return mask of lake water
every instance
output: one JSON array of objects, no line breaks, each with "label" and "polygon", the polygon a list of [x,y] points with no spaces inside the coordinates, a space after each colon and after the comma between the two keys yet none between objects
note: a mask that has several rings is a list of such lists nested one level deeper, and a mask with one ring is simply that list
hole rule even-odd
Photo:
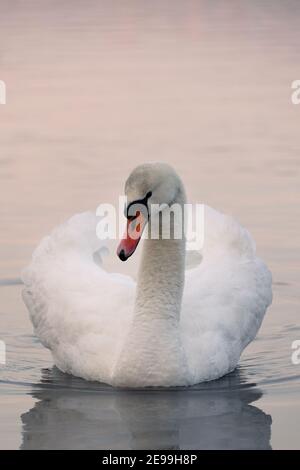
[{"label": "lake water", "polygon": [[[0,366],[0,448],[38,448],[166,448],[170,449],[207,448],[300,448],[300,366],[291,363],[292,342],[300,339],[299,247],[300,106],[291,104],[291,82],[300,78],[299,64],[300,40],[300,3],[296,0],[211,1],[147,0],[85,1],[1,0],[0,29],[0,77],[7,85],[7,105],[0,105],[0,260],[0,337],[7,345],[7,364]],[[40,238],[56,225],[74,213],[97,206],[101,202],[116,202],[129,172],[135,165],[150,160],[164,160],[174,165],[184,180],[190,201],[203,202],[233,215],[250,230],[256,240],[259,254],[265,259],[274,275],[274,300],[257,338],[244,353],[237,370],[223,379],[184,390],[120,391],[65,375],[54,368],[50,355],[35,338],[21,297],[20,272]],[[136,274],[138,256],[121,264],[113,253],[106,261],[108,269]]]}]

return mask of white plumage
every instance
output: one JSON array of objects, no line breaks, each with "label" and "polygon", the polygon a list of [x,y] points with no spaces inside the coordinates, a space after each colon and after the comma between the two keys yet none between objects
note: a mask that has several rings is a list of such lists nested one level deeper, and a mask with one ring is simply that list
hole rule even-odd
[{"label": "white plumage", "polygon": [[[123,386],[162,386],[189,385],[223,376],[235,368],[243,350],[256,335],[268,306],[272,301],[271,275],[264,263],[256,256],[254,243],[248,232],[231,218],[205,206],[205,236],[201,264],[186,272],[182,301],[180,291],[183,286],[179,271],[184,255],[184,244],[178,245],[178,240],[160,241],[145,240],[144,254],[140,270],[141,284],[137,291],[136,284],[130,277],[106,272],[99,261],[103,244],[96,236],[97,217],[91,212],[76,215],[53,231],[50,236],[43,239],[33,255],[31,263],[23,272],[24,289],[23,296],[37,335],[45,347],[50,348],[55,363],[61,370],[83,378]],[[141,170],[130,180],[126,190],[129,199],[132,188],[145,194],[145,184],[153,186],[153,178],[147,175],[155,164],[142,167],[142,185],[135,183],[141,180]],[[158,174],[162,174],[162,185],[165,180],[165,171],[172,172],[166,165],[159,164]],[[178,186],[183,184],[171,173]],[[155,196],[159,198],[159,188]]]}]

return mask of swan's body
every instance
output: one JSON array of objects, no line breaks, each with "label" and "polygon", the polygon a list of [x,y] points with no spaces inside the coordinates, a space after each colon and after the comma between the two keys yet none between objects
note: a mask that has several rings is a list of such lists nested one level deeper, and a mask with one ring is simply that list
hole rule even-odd
[{"label": "swan's body", "polygon": [[[96,236],[97,218],[91,212],[74,216],[41,242],[23,276],[25,287],[23,294],[36,332],[43,344],[51,350],[56,365],[63,371],[91,380],[96,380],[119,386],[184,386],[221,377],[235,368],[243,350],[255,337],[272,297],[270,273],[264,263],[255,255],[255,246],[248,232],[231,218],[205,206],[205,241],[201,252],[202,260],[198,266],[184,273],[185,259],[185,239],[157,240],[144,240],[143,254],[137,284],[129,277],[108,273],[95,261],[103,243]],[[141,199],[150,189],[152,203],[186,203],[182,184],[172,168],[162,164],[147,164],[134,171],[127,182],[126,191],[129,202]]]}]

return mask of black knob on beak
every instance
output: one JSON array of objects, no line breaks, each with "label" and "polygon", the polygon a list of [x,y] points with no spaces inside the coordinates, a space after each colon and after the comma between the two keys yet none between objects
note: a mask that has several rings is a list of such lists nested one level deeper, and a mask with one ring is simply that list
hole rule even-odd
[{"label": "black knob on beak", "polygon": [[121,261],[126,261],[127,259],[126,254],[125,256],[125,251],[122,249],[119,254],[120,255],[118,255]]}]

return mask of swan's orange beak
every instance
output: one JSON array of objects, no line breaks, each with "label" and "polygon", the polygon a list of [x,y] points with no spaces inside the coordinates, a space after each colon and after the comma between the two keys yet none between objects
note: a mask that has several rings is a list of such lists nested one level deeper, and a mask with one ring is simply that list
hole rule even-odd
[{"label": "swan's orange beak", "polygon": [[118,247],[117,252],[118,257],[123,261],[125,261],[134,253],[141,238],[145,227],[147,223],[147,218],[141,213],[143,212],[138,211],[135,217],[130,217],[127,221],[127,226],[123,237]]}]

